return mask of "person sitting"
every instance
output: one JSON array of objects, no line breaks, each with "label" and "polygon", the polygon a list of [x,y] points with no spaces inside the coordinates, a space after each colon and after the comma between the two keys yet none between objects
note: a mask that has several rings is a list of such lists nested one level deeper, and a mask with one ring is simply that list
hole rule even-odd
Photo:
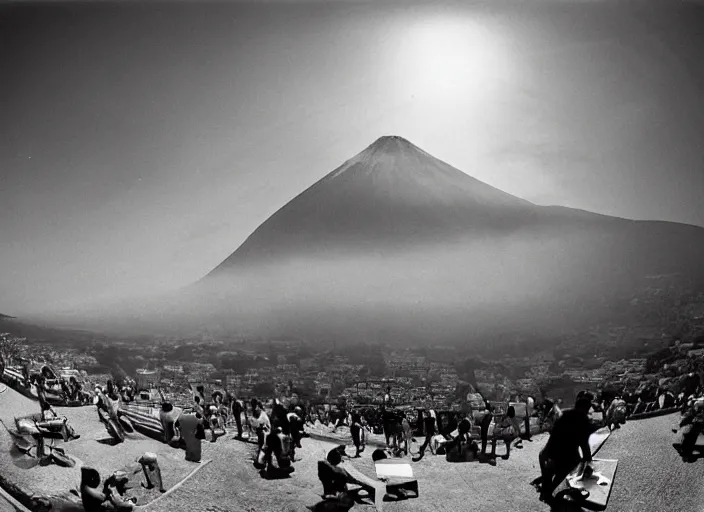
[{"label": "person sitting", "polygon": [[266,478],[278,478],[285,477],[294,471],[292,464],[292,445],[290,436],[283,433],[281,427],[277,427],[267,436],[263,459],[259,458],[256,465],[261,468],[261,475]]},{"label": "person sitting", "polygon": [[694,401],[690,408],[683,417],[680,423],[680,428],[685,427],[690,427],[682,434],[682,445],[680,451],[682,458],[685,462],[692,462],[695,458],[693,454],[700,434],[704,431],[704,397]]},{"label": "person sitting", "polygon": [[604,414],[606,426],[608,427],[610,431],[614,429],[619,429],[621,424],[625,424],[626,420],[626,402],[620,397],[616,397],[610,404]]},{"label": "person sitting", "polygon": [[129,479],[125,471],[115,471],[109,478],[105,480],[103,487],[103,494],[107,496],[112,502],[113,504],[117,504],[119,510],[132,510],[134,506],[130,507],[136,502],[135,498],[128,499],[125,497],[128,487]]},{"label": "person sitting", "polygon": [[176,446],[180,443],[180,434],[175,426],[179,417],[183,411],[179,408],[175,408],[172,404],[168,402],[162,403],[160,414],[159,412],[160,421],[164,434],[164,442],[169,445]]},{"label": "person sitting", "polygon": [[[549,439],[539,455],[539,461],[541,469],[541,500],[549,503],[556,488],[581,461],[585,463],[592,460],[589,438],[592,432],[592,428],[589,418],[589,413],[592,404],[588,398],[580,398],[573,409],[564,412],[560,418],[556,420]],[[580,448],[582,452],[581,460],[579,453]]]},{"label": "person sitting", "polygon": [[458,436],[460,443],[469,443],[471,440],[471,431],[472,425],[471,421],[469,417],[465,416],[460,421],[457,428],[458,430]]},{"label": "person sitting", "polygon": [[334,449],[329,451],[325,461],[318,461],[318,476],[323,486],[323,499],[331,502],[337,506],[333,510],[348,511],[354,504],[354,500],[348,490],[347,484],[352,480],[349,474],[342,468],[338,465],[342,462],[342,456],[339,450]]},{"label": "person sitting", "polygon": [[502,459],[508,460],[510,456],[511,443],[520,435],[520,425],[516,417],[514,406],[509,406],[505,415],[501,418],[499,422],[495,424],[492,439],[492,452],[490,455],[491,459],[496,457],[496,446],[499,439],[504,441],[506,448],[506,454],[502,456]]},{"label": "person sitting", "polygon": [[193,411],[201,415],[201,416],[205,416],[205,412],[202,401],[201,397],[195,394],[194,398],[194,402]]},{"label": "person sitting", "polygon": [[81,501],[86,512],[100,512],[111,511],[126,512],[134,510],[134,503],[128,500],[124,500],[117,489],[113,486],[105,486],[102,492],[99,488],[100,484],[100,476],[97,470],[86,466],[81,467],[81,476],[80,493]]},{"label": "person sitting", "polygon": [[42,422],[38,425],[43,427],[43,424],[52,431],[57,428],[55,425],[60,425],[58,428],[64,441],[67,442],[71,440],[75,440],[80,438],[80,435],[76,434],[73,428],[68,422],[68,418],[60,418],[51,405],[47,403],[43,403],[41,416]]}]

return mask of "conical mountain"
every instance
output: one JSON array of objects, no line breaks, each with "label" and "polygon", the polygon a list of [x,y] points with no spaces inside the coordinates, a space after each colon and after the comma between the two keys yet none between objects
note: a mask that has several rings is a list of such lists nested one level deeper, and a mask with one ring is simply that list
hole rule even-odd
[{"label": "conical mountain", "polygon": [[666,287],[689,290],[704,283],[704,228],[665,222],[632,221],[567,208],[539,206],[496,189],[435,158],[401,137],[384,136],[290,201],[266,221],[229,257],[192,288],[189,313],[178,312],[182,320],[247,330],[265,335],[294,335],[317,339],[360,340],[467,341],[468,333],[498,329],[529,329],[535,332],[558,331],[601,323],[623,322],[635,315],[632,299],[653,286],[652,276],[673,275]]},{"label": "conical mountain", "polygon": [[385,135],[347,161],[285,205],[258,228],[235,253],[218,267],[218,272],[238,262],[286,257],[292,253],[305,254],[344,250],[348,251],[375,250],[391,247],[415,246],[426,243],[436,243],[444,238],[472,229],[480,231],[515,228],[518,219],[535,213],[535,205],[494,188],[435,158],[402,137]]}]

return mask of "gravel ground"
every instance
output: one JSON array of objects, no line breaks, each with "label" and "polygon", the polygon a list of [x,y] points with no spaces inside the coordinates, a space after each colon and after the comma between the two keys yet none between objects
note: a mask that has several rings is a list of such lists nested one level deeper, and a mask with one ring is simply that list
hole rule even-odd
[{"label": "gravel ground", "polygon": [[[306,507],[320,501],[321,486],[317,476],[317,463],[334,444],[327,441],[304,438],[292,477],[283,480],[269,481],[262,479],[251,464],[256,445],[234,440],[231,433],[214,443],[203,442],[203,459],[212,459],[211,463],[203,467],[171,494],[146,507],[148,512],[308,512]],[[683,463],[671,445],[675,438],[671,431],[680,416],[673,415],[629,422],[609,438],[597,457],[620,459],[609,510],[621,512],[650,511],[670,511],[701,512],[704,501],[704,460],[690,465]],[[471,509],[513,512],[517,510],[548,512],[549,508],[538,501],[536,493],[528,483],[540,474],[536,456],[548,436],[536,435],[532,443],[524,442],[524,450],[513,449],[509,461],[498,460],[496,466],[477,463],[447,463],[443,457],[429,454],[419,463],[411,463],[420,488],[420,498],[384,504],[387,512],[461,511]],[[374,448],[369,446],[360,459],[345,461],[371,477],[376,476],[370,456]],[[71,418],[86,414],[96,416],[93,408],[62,410]],[[7,398],[0,394],[0,415],[6,416]],[[356,505],[353,509],[362,512],[375,510],[372,505]],[[166,473],[172,470],[170,461],[164,461],[162,469]],[[504,448],[501,443],[497,453],[504,454]],[[0,512],[5,512],[4,505],[0,499]]]},{"label": "gravel ground", "polygon": [[677,414],[629,422],[619,430],[615,431],[599,453],[600,458],[619,459],[619,465],[615,479],[615,484],[609,504],[609,510],[621,512],[701,512],[704,508],[704,458],[694,463],[684,463],[672,446],[678,437],[670,429],[676,428],[681,417]]},{"label": "gravel ground", "polygon": [[[77,487],[80,482],[80,466],[87,464],[98,470],[103,479],[109,476],[113,471],[135,465],[135,460],[145,452],[155,452],[159,460],[165,487],[170,488],[188,475],[196,465],[184,460],[184,452],[137,434],[131,434],[126,442],[116,446],[100,443],[110,437],[99,419],[95,407],[73,407],[65,408],[55,407],[58,416],[66,416],[81,438],[64,444],[62,440],[55,441],[77,462],[74,468],[64,468],[54,465],[43,467],[36,465],[36,460],[17,453],[12,447],[12,440],[4,427],[0,427],[0,475],[25,491],[51,495],[60,495]],[[38,412],[39,408],[38,402],[33,401],[12,390],[0,394],[0,418],[7,427],[14,428],[14,418]],[[140,473],[136,478],[136,485],[130,495],[138,498],[138,503],[148,503],[161,495],[157,490],[147,490],[138,485],[142,478]]]},{"label": "gravel ground", "polygon": [[0,496],[0,512],[16,512],[17,509],[8,501],[1,495]]}]

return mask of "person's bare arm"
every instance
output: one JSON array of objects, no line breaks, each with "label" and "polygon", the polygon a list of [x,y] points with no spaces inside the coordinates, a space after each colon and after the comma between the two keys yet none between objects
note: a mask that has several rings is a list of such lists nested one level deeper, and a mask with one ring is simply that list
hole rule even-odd
[{"label": "person's bare arm", "polygon": [[582,453],[582,459],[584,462],[588,462],[592,460],[591,448],[590,447],[589,443],[589,439],[587,436],[587,438],[583,440],[580,446]]},{"label": "person's bare arm", "polygon": [[87,487],[83,489],[83,491],[94,499],[98,500],[102,503],[106,501],[108,499],[107,496],[96,488],[93,488]]}]

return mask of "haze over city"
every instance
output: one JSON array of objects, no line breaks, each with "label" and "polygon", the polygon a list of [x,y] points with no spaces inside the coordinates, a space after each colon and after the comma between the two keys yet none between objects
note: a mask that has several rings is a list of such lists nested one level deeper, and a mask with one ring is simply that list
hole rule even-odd
[{"label": "haze over city", "polygon": [[[491,4],[382,2],[188,3],[69,3],[42,5],[29,2],[2,6],[0,67],[3,71],[1,129],[7,140],[0,150],[0,269],[0,312],[21,315],[68,309],[77,312],[99,300],[156,294],[194,283],[223,261],[265,220],[295,196],[383,135],[398,135],[475,178],[508,193],[540,205],[560,205],[621,217],[704,225],[704,178],[700,134],[704,132],[704,45],[701,32],[702,6],[694,3],[634,2],[551,2]],[[436,295],[451,302],[444,290]]]}]

